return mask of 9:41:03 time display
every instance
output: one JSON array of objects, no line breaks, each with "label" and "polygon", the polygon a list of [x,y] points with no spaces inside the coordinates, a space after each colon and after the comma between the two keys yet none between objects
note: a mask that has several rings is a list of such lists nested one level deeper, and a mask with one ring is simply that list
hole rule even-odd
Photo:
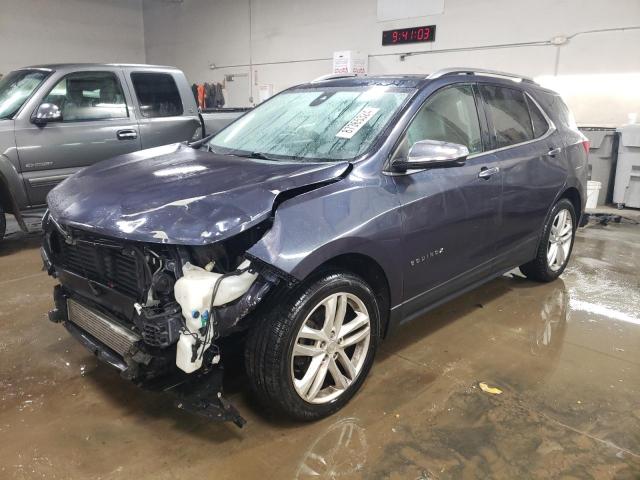
[{"label": "9:41:03 time display", "polygon": [[431,42],[435,41],[436,25],[431,25],[429,26],[425,26],[406,28],[383,31],[382,36],[382,46],[412,43]]}]

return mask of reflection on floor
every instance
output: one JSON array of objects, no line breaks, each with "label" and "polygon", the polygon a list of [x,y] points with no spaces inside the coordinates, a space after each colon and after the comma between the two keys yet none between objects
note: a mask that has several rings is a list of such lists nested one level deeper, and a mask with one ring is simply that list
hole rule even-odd
[{"label": "reflection on floor", "polygon": [[[592,226],[580,231],[571,265],[559,281],[549,284],[536,284],[509,274],[440,308],[402,329],[384,343],[369,379],[354,400],[340,414],[313,424],[294,424],[268,415],[250,402],[241,377],[232,383],[231,399],[250,421],[245,429],[210,423],[175,410],[165,398],[140,391],[122,380],[106,366],[100,365],[59,326],[46,321],[53,283],[40,269],[37,236],[12,235],[0,249],[0,478],[124,478],[398,478],[639,478],[640,466],[640,228],[628,225]],[[502,394],[490,394],[478,388],[479,381],[500,389]]]}]

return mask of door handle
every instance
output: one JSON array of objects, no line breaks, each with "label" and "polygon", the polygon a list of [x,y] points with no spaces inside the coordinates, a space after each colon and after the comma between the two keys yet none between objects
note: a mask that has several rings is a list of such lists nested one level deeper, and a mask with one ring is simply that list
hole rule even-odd
[{"label": "door handle", "polygon": [[488,179],[492,176],[496,174],[500,171],[499,167],[492,167],[490,168],[486,167],[482,167],[479,173],[478,174],[478,178]]},{"label": "door handle", "polygon": [[121,130],[117,131],[117,138],[120,140],[129,140],[136,139],[137,137],[137,131],[132,129],[128,129],[130,130]]},{"label": "door handle", "polygon": [[552,149],[546,154],[551,157],[555,157],[557,155],[561,152],[561,148],[556,148]]}]

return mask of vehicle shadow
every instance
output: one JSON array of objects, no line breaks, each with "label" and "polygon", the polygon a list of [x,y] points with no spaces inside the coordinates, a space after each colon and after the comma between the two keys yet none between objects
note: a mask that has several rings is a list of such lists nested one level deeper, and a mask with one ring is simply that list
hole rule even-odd
[{"label": "vehicle shadow", "polygon": [[383,339],[377,357],[377,361],[383,360],[403,350],[433,334],[442,328],[457,320],[470,314],[475,310],[484,308],[484,305],[506,294],[514,288],[516,284],[533,286],[537,284],[515,275],[505,275],[489,282],[473,290],[451,300],[407,323],[400,326],[389,332],[387,338]]},{"label": "vehicle shadow", "polygon": [[[557,355],[565,323],[568,295],[561,279],[549,284],[540,284],[516,275],[509,274],[498,278],[425,314],[414,321],[400,327],[382,342],[375,364],[407,349],[443,328],[457,321],[488,303],[515,290],[540,288],[541,315],[535,314],[536,322],[526,326],[530,336],[531,353],[549,348],[552,329],[561,329],[554,334],[554,340],[550,354]],[[207,441],[217,444],[244,437],[244,432],[230,422],[219,423],[179,410],[174,406],[173,397],[165,393],[158,393],[142,390],[128,381],[121,379],[115,371],[106,365],[99,364],[96,369],[85,374],[85,378],[105,397],[133,416],[145,418],[171,420],[173,427]],[[270,410],[268,406],[262,405],[248,389],[241,341],[236,340],[227,350],[224,388],[226,397],[246,416],[269,427],[284,431],[300,428],[302,423],[290,420]]]},{"label": "vehicle shadow", "polygon": [[0,243],[0,257],[8,256],[28,249],[39,248],[42,242],[42,237],[41,232],[29,233],[25,233],[21,231],[17,231],[6,235],[4,239]]}]

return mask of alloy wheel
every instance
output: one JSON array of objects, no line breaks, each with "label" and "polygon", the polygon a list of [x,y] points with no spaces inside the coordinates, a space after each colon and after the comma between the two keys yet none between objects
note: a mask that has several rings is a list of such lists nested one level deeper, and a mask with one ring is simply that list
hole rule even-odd
[{"label": "alloy wheel", "polygon": [[558,212],[554,218],[550,231],[547,248],[547,260],[549,268],[553,271],[557,271],[563,267],[567,260],[570,252],[573,239],[573,223],[571,214],[567,209],[563,209]]},{"label": "alloy wheel", "polygon": [[342,395],[357,378],[364,366],[371,339],[371,327],[369,314],[363,301],[353,293],[339,292],[328,296],[318,303],[306,317],[297,334],[291,357],[291,374],[295,390],[302,399],[310,403],[319,404],[330,402]]}]

